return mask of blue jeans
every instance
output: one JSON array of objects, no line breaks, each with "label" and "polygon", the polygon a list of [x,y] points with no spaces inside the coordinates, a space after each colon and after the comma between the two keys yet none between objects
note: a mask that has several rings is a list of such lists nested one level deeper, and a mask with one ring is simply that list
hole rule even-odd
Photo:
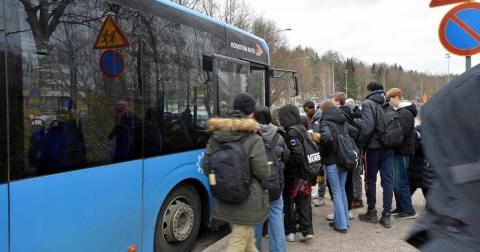
[{"label": "blue jeans", "polygon": [[415,212],[414,208],[413,208],[410,190],[410,187],[408,179],[408,172],[409,156],[395,155],[394,160],[393,168],[394,172],[394,176],[393,179],[394,183],[393,187],[394,189],[394,193],[397,205],[397,209],[401,212],[409,214]]},{"label": "blue jeans", "polygon": [[378,150],[368,150],[366,154],[366,171],[365,182],[367,199],[368,209],[370,210],[374,210],[376,205],[376,188],[377,174],[380,170],[381,181],[381,185],[383,189],[383,215],[390,215],[391,208],[393,195],[393,161],[395,153],[393,149],[380,149]]},{"label": "blue jeans", "polygon": [[[281,195],[278,200],[272,201],[270,203],[268,222],[269,250],[273,252],[286,252],[286,240],[284,228],[283,209],[283,198]],[[263,224],[259,224],[255,226],[256,248],[261,252],[262,242],[262,238]]]},{"label": "blue jeans", "polygon": [[346,180],[347,176],[347,172],[338,170],[336,164],[326,166],[327,181],[328,180],[332,191],[334,204],[334,220],[336,228],[343,230],[348,229],[350,224],[348,206],[347,198],[345,188]]}]

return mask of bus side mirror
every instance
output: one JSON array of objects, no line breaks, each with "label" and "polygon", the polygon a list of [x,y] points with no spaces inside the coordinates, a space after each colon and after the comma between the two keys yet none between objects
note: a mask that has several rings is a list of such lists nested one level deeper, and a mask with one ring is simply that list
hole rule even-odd
[{"label": "bus side mirror", "polygon": [[297,76],[296,76],[292,74],[289,78],[288,83],[289,89],[289,93],[291,97],[295,97],[299,95],[298,84],[298,80]]}]

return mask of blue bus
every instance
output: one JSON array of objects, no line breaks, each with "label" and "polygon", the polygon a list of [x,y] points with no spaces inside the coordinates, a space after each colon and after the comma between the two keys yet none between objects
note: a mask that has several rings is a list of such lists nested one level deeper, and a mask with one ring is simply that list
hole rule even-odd
[{"label": "blue bus", "polygon": [[270,77],[280,76],[270,69],[269,51],[265,41],[237,28],[164,0],[67,0],[51,1],[21,0],[0,0],[0,79],[0,251],[20,252],[33,251],[169,251],[189,251],[195,241],[201,226],[211,226],[209,186],[201,168],[203,150],[209,138],[207,118],[222,115],[230,109],[233,97],[240,92],[249,92],[262,104],[269,104]]}]

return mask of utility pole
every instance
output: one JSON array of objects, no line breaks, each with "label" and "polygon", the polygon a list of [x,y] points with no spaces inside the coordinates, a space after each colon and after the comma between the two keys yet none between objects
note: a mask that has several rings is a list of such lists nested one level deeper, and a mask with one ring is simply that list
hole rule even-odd
[{"label": "utility pole", "polygon": [[348,96],[348,71],[349,73],[348,69],[346,69],[344,70],[345,74],[345,88],[346,92],[345,93],[347,98]]}]

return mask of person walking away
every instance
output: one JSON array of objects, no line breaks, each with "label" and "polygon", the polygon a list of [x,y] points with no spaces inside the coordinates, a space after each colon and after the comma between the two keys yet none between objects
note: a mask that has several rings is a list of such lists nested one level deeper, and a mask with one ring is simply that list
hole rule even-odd
[{"label": "person walking away", "polygon": [[[302,123],[298,109],[292,105],[285,105],[278,110],[278,114],[280,123],[287,133],[287,142],[291,153],[285,168],[285,186],[283,194],[284,200],[284,216],[285,232],[288,242],[294,242],[297,229],[297,213],[299,222],[299,230],[302,234],[302,241],[310,241],[313,237],[312,213],[311,198],[311,177],[306,172],[305,150],[302,144],[307,137],[307,132]],[[296,215],[295,207],[298,210]]]},{"label": "person walking away", "polygon": [[322,162],[326,167],[327,180],[329,181],[329,186],[333,194],[334,210],[334,220],[330,224],[334,229],[335,231],[346,234],[350,223],[348,205],[345,187],[347,176],[347,171],[337,165],[337,135],[344,132],[345,118],[331,101],[327,101],[322,104],[323,115],[321,122],[321,150]]},{"label": "person walking away", "polygon": [[257,123],[253,118],[256,103],[254,98],[249,94],[243,93],[236,96],[233,103],[233,111],[229,112],[228,118],[211,118],[208,123],[208,130],[213,133],[206,147],[203,167],[204,173],[208,175],[213,194],[212,214],[213,218],[230,224],[232,231],[231,237],[226,252],[257,252],[254,234],[254,225],[263,223],[268,217],[269,202],[268,193],[262,186],[261,182],[271,174],[262,137],[257,134],[258,128]]},{"label": "person walking away", "polygon": [[376,207],[376,183],[378,170],[380,171],[381,183],[383,190],[383,210],[380,222],[386,229],[391,227],[390,213],[393,194],[393,160],[395,152],[393,148],[384,146],[380,139],[380,133],[377,128],[379,122],[378,118],[378,109],[386,104],[386,99],[382,84],[375,82],[370,82],[367,86],[368,94],[362,106],[362,129],[360,134],[359,143],[360,149],[366,152],[366,192],[368,209],[366,213],[358,215],[360,220],[373,223],[377,223],[378,219]]},{"label": "person walking away", "polygon": [[[363,194],[362,189],[363,185],[362,181],[363,169],[364,163],[362,158],[361,161],[361,165],[357,169],[353,170],[352,174],[353,192],[352,209],[360,208],[364,208],[362,197]],[[355,105],[355,101],[349,97],[345,102],[345,106],[340,107],[340,111],[344,114],[349,124],[358,130],[359,134],[361,130],[361,113],[358,112],[358,106]],[[359,135],[354,138],[356,142],[358,148],[359,146],[358,139]],[[354,111],[357,109],[357,112]]]},{"label": "person walking away", "polygon": [[[423,145],[421,125],[417,125],[415,128],[415,154],[413,158],[410,162],[408,170],[408,176],[410,187],[410,192],[412,196],[417,189],[421,189],[424,197],[427,200],[428,193],[431,187],[432,188],[435,175],[432,167],[429,162],[426,158],[423,149]],[[427,203],[428,206],[428,200]]]},{"label": "person walking away", "polygon": [[415,118],[418,113],[415,104],[407,101],[403,101],[402,93],[399,88],[393,88],[388,90],[386,96],[388,97],[390,105],[398,111],[403,133],[404,139],[402,144],[395,148],[395,152],[393,169],[394,193],[397,207],[392,213],[396,219],[413,219],[417,217],[416,212],[413,207],[408,176],[408,166],[410,158],[415,154],[415,127],[414,129]]},{"label": "person walking away", "polygon": [[[270,163],[271,171],[271,175],[263,181],[264,188],[268,188],[270,201],[269,216],[267,221],[268,225],[268,231],[269,251],[274,252],[286,252],[286,241],[283,217],[283,200],[282,193],[284,185],[284,168],[290,154],[285,138],[284,139],[285,132],[276,126],[272,124],[272,118],[270,110],[266,107],[260,107],[255,109],[255,119],[259,124],[259,131],[263,138]],[[260,252],[262,249],[262,244],[263,224],[258,224],[255,226],[256,246]]]},{"label": "person walking away", "polygon": [[480,118],[480,100],[478,94],[480,94],[480,66],[476,66],[453,80],[434,95],[422,109],[422,132],[425,154],[435,172],[435,178],[433,186],[428,193],[428,207],[425,215],[420,218],[407,237],[407,242],[422,251],[427,252],[459,251],[468,252],[479,251],[480,245],[480,217],[479,213],[480,205],[479,195],[480,189],[480,132],[479,128]]},{"label": "person walking away", "polygon": [[[304,111],[308,118],[309,118],[312,129],[314,133],[319,133],[320,131],[320,120],[322,115],[320,109],[316,109],[315,107],[315,103],[312,101],[308,101],[304,103],[303,107]],[[317,176],[316,181],[316,183],[318,187],[317,195],[315,195],[316,197],[313,202],[315,207],[320,207],[325,205],[326,182],[323,174],[320,174],[323,176]]]}]

